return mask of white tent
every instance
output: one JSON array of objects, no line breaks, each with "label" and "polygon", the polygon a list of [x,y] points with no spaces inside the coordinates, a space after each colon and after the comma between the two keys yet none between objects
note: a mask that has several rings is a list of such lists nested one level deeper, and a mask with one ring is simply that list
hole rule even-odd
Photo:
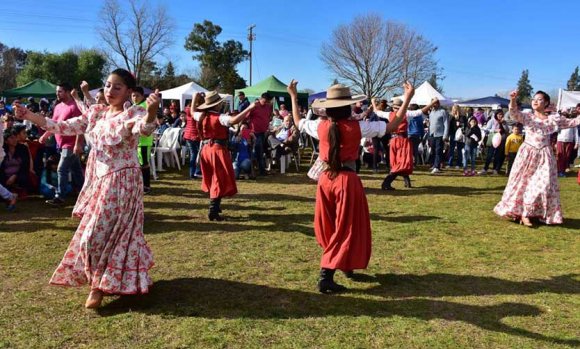
[{"label": "white tent", "polygon": [[171,100],[175,99],[180,101],[180,107],[182,110],[185,106],[185,101],[188,99],[192,99],[193,95],[199,92],[203,92],[205,93],[209,91],[200,86],[194,82],[191,82],[171,89],[165,90],[160,92],[163,100]]},{"label": "white tent", "polygon": [[559,89],[559,93],[557,106],[557,110],[561,110],[571,108],[571,107],[575,107],[579,102],[580,104],[580,91],[569,91],[561,89]]},{"label": "white tent", "polygon": [[[426,105],[430,104],[432,98],[437,98],[442,106],[449,106],[453,104],[453,101],[444,96],[432,87],[429,82],[425,81],[422,85],[415,89],[415,94],[410,102],[411,104]],[[397,96],[392,98],[393,100],[397,98],[404,100],[403,96]]]}]

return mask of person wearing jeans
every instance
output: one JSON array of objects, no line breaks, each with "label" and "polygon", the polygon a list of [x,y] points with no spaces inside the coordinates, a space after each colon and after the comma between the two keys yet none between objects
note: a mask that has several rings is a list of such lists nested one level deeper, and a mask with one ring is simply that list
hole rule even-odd
[{"label": "person wearing jeans", "polygon": [[205,95],[202,91],[202,93],[197,93],[193,98],[192,104],[191,108],[186,108],[186,121],[184,133],[184,137],[189,154],[189,178],[194,179],[201,177],[201,168],[198,164],[198,155],[200,150],[201,140],[200,133],[198,129],[198,122],[193,119],[193,113],[196,112],[199,105],[203,104]]},{"label": "person wearing jeans", "polygon": [[[469,121],[469,128],[465,136],[465,154],[463,158],[463,162],[464,176],[472,176],[476,174],[475,169],[475,163],[477,151],[478,144],[482,137],[481,130],[478,125],[476,118],[472,117]],[[471,163],[471,171],[467,171],[467,164],[469,160]]]},{"label": "person wearing jeans", "polygon": [[[84,181],[84,176],[81,165],[79,155],[82,151],[83,135],[73,136],[67,136],[59,134],[54,134],[60,154],[60,159],[57,171],[58,175],[58,182],[57,191],[54,199],[45,202],[52,205],[59,205],[63,204],[66,191],[66,187],[69,181],[69,173],[71,173],[74,187],[78,189],[82,188]],[[66,83],[58,83],[56,91],[58,104],[54,108],[52,120],[56,122],[63,121],[83,115],[71,94],[72,88],[70,84]],[[44,143],[52,133],[47,131],[38,141]]]},{"label": "person wearing jeans", "polygon": [[256,137],[256,141],[254,145],[254,153],[258,164],[259,174],[262,176],[266,175],[266,169],[264,155],[266,148],[266,133],[269,129],[270,119],[273,113],[272,106],[270,102],[272,98],[270,94],[266,92],[261,95],[261,97],[255,107],[251,112],[249,116],[249,120],[250,128]]},{"label": "person wearing jeans", "polygon": [[443,156],[444,140],[448,140],[449,130],[449,117],[445,109],[441,108],[439,100],[433,99],[432,102],[432,109],[429,115],[429,133],[433,140],[433,144],[435,152],[434,157],[432,174],[439,173],[441,168],[441,164],[443,160]]}]

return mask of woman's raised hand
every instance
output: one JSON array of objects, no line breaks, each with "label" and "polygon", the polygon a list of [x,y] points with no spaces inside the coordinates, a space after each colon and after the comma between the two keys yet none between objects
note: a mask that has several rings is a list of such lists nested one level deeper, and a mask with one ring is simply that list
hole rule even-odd
[{"label": "woman's raised hand", "polygon": [[512,91],[509,95],[510,99],[515,100],[517,98],[518,94],[517,90]]},{"label": "woman's raised hand", "polygon": [[410,82],[406,81],[403,85],[404,93],[405,97],[412,97],[414,94],[415,90],[413,86]]},{"label": "woman's raised hand", "polygon": [[157,114],[159,107],[160,100],[159,91],[157,88],[154,93],[149,95],[146,101],[147,105],[147,110],[149,114]]},{"label": "woman's raised hand", "polygon": [[292,80],[288,86],[287,85],[287,90],[291,97],[293,98],[297,98],[297,93],[298,95],[297,89],[297,85],[298,83],[299,82],[294,79],[292,79]]}]

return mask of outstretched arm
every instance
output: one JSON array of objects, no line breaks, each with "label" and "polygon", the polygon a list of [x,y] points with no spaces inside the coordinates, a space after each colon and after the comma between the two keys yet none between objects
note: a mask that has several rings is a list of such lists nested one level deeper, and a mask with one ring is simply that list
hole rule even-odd
[{"label": "outstretched arm", "polygon": [[414,95],[415,90],[413,86],[409,82],[405,82],[403,86],[404,88],[404,99],[403,104],[397,112],[393,120],[387,124],[387,128],[386,132],[389,133],[395,131],[401,122],[406,118],[407,108],[409,104],[411,99]]},{"label": "outstretched arm", "polygon": [[301,119],[299,111],[298,102],[298,98],[297,87],[298,81],[297,81],[293,79],[290,83],[287,88],[288,93],[290,94],[292,107],[292,113],[294,124],[298,127],[299,124]]},{"label": "outstretched arm", "polygon": [[256,102],[255,102],[251,104],[240,113],[234,116],[230,116],[229,121],[229,125],[234,125],[239,123],[245,119],[256,106]]}]

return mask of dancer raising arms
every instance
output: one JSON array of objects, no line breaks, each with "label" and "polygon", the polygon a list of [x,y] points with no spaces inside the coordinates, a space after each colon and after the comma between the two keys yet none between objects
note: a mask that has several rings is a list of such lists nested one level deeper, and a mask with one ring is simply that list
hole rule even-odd
[{"label": "dancer raising arms", "polygon": [[205,95],[205,102],[195,108],[195,102],[192,106],[193,119],[202,125],[201,130],[204,145],[201,151],[200,162],[202,173],[202,180],[201,187],[203,191],[209,193],[210,201],[208,217],[210,221],[224,221],[223,217],[218,214],[221,212],[221,198],[235,195],[237,191],[233,166],[230,153],[227,147],[227,142],[229,135],[229,126],[239,123],[255,108],[256,103],[252,104],[239,114],[232,116],[224,114],[220,114],[224,101],[216,91],[212,91]]},{"label": "dancer raising arms", "polygon": [[92,148],[87,162],[87,178],[92,178],[82,188],[72,214],[80,219],[80,223],[60,264],[50,280],[51,285],[78,286],[88,283],[91,290],[85,304],[87,308],[98,308],[105,294],[121,295],[147,293],[152,282],[147,271],[153,266],[153,256],[143,236],[143,188],[141,171],[137,157],[137,147],[139,135],[150,135],[155,129],[155,119],[160,99],[155,93],[147,98],[147,109],[136,105],[124,111],[123,104],[130,99],[137,82],[132,74],[124,69],[116,69],[108,76],[105,86],[105,95],[108,105],[97,104],[92,106],[81,116],[58,122],[33,113],[19,104],[15,104],[16,116],[34,123],[50,132],[66,135],[85,134]]},{"label": "dancer raising arms", "polygon": [[365,269],[368,265],[371,253],[371,232],[369,210],[362,183],[355,171],[355,162],[359,155],[358,151],[361,138],[381,137],[387,132],[395,131],[406,115],[407,107],[414,93],[413,85],[404,83],[405,99],[396,115],[390,123],[349,120],[351,113],[351,105],[366,98],[366,96],[352,96],[349,88],[341,84],[331,86],[327,91],[327,98],[316,101],[311,105],[315,108],[324,108],[328,119],[306,120],[300,118],[297,93],[297,81],[293,80],[288,87],[292,102],[292,112],[295,124],[299,129],[320,140],[319,147],[320,159],[327,163],[328,168],[319,176],[316,199],[314,228],[317,241],[323,250],[318,288],[321,293],[331,293],[343,291],[345,287],[334,282],[333,277],[336,269],[342,270],[348,277],[352,277],[353,269]]},{"label": "dancer raising arms", "polygon": [[547,224],[561,224],[563,220],[560,201],[559,185],[557,178],[557,169],[555,156],[551,148],[550,136],[559,129],[580,126],[580,116],[573,119],[568,119],[559,114],[544,115],[545,109],[550,103],[550,98],[544,91],[538,91],[532,100],[533,113],[523,113],[518,110],[516,102],[517,92],[515,91],[510,94],[510,103],[509,108],[510,116],[516,121],[524,125],[526,137],[516,156],[508,181],[501,200],[494,208],[494,212],[500,216],[516,219],[520,219],[520,223],[529,227],[534,226],[529,218],[536,218]]}]

